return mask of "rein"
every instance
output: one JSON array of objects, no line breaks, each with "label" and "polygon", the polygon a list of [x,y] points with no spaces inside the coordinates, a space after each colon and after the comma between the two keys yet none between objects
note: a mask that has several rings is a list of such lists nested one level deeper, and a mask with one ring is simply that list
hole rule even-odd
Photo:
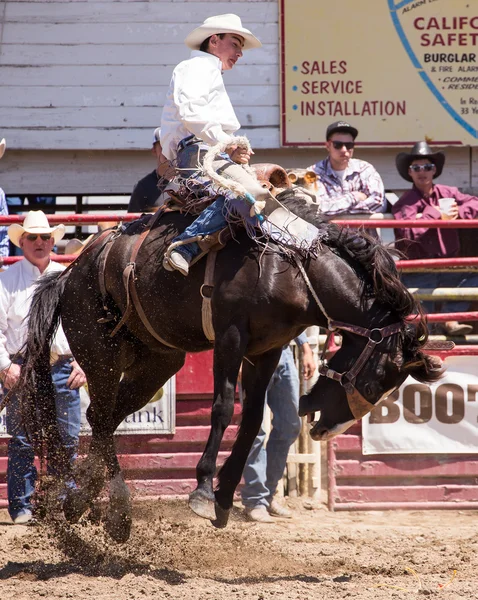
[{"label": "rein", "polygon": [[320,375],[338,382],[346,391],[349,407],[355,419],[359,419],[372,410],[374,405],[365,399],[355,386],[356,378],[377,346],[385,339],[399,332],[404,324],[400,322],[380,328],[369,329],[356,325],[334,320],[329,316],[318,296],[299,258],[295,256],[295,261],[298,268],[301,273],[310,292],[326,319],[330,337],[337,330],[346,331],[367,338],[367,344],[356,361],[348,371],[340,373],[327,366],[325,358],[327,343],[325,343],[321,358],[322,365],[318,369]]}]

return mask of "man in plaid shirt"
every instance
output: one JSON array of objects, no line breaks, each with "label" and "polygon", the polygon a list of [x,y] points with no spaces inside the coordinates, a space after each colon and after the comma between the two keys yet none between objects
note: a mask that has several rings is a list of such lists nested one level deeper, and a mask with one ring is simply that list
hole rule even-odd
[{"label": "man in plaid shirt", "polygon": [[352,158],[358,130],[344,120],[332,123],[327,129],[326,138],[327,158],[308,168],[318,175],[316,196],[322,213],[326,215],[335,215],[345,213],[365,213],[384,212],[386,204],[382,179],[374,167],[368,162]]}]

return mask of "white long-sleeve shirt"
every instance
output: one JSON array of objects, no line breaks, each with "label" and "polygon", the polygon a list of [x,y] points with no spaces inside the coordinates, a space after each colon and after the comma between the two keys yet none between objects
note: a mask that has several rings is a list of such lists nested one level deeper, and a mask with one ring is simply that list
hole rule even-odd
[{"label": "white long-sleeve shirt", "polygon": [[[22,347],[26,340],[28,324],[26,318],[29,314],[32,297],[35,289],[35,283],[41,275],[40,270],[28,260],[24,259],[12,265],[8,270],[0,273],[0,372],[11,364],[10,355],[16,354]],[[60,325],[51,346],[51,355],[67,355],[71,353],[64,331]],[[64,266],[51,260],[43,274],[65,270]]]},{"label": "white long-sleeve shirt", "polygon": [[175,160],[177,153],[177,146],[180,141],[189,135],[193,134],[210,145],[231,141],[231,135],[240,128],[240,124],[236,116],[230,100],[225,88],[221,70],[222,64],[219,58],[211,54],[194,50],[189,59],[182,62],[174,69],[162,114],[161,125],[161,143],[164,155],[170,160]]}]

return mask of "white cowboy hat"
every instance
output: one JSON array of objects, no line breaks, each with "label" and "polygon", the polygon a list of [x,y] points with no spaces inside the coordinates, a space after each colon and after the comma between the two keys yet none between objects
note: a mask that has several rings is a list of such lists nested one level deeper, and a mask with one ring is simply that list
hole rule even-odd
[{"label": "white cowboy hat", "polygon": [[256,48],[260,48],[262,44],[249,30],[243,27],[240,17],[234,14],[226,14],[209,17],[201,25],[188,34],[185,40],[185,44],[190,48],[194,50],[198,50],[203,41],[214,34],[228,33],[237,34],[245,39],[243,49],[246,50]]},{"label": "white cowboy hat", "polygon": [[20,247],[20,238],[24,233],[43,234],[50,233],[54,239],[55,244],[62,239],[65,233],[65,226],[62,224],[52,228],[49,224],[46,216],[43,211],[40,210],[36,211],[30,211],[24,219],[23,225],[17,224],[10,225],[7,231],[9,237],[13,244]]},{"label": "white cowboy hat", "polygon": [[0,141],[0,160],[3,156],[6,148],[6,142],[4,138]]}]

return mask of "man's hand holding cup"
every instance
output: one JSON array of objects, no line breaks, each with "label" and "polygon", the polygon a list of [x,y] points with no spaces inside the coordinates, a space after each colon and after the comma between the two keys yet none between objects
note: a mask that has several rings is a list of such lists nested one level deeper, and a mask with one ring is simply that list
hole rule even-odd
[{"label": "man's hand holding cup", "polygon": [[438,209],[441,214],[441,218],[444,220],[454,220],[459,217],[458,210],[458,206],[454,198],[439,198],[438,201],[439,204]]}]

